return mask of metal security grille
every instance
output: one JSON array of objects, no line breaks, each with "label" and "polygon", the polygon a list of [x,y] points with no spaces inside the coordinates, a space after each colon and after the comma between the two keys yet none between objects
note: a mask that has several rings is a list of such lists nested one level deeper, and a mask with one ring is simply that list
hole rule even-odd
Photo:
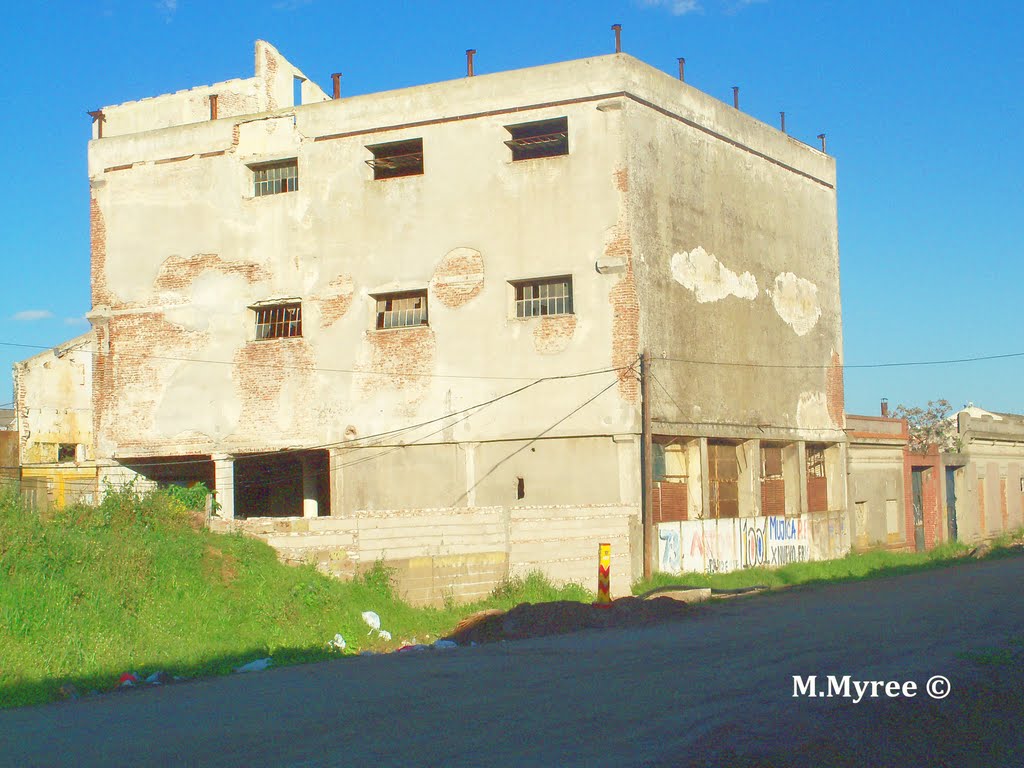
[{"label": "metal security grille", "polygon": [[551,315],[573,314],[571,277],[556,278],[515,283],[516,317],[523,318]]},{"label": "metal security grille", "polygon": [[261,196],[296,191],[298,187],[298,179],[297,160],[293,159],[288,161],[255,167],[253,171],[254,185],[254,196]]},{"label": "metal security grille", "polygon": [[785,514],[785,487],[783,465],[783,446],[761,444],[761,472],[762,516],[780,516]]},{"label": "metal security grille", "polygon": [[256,336],[257,340],[279,338],[298,337],[302,335],[301,316],[301,304],[287,304],[285,305],[276,305],[256,308]]},{"label": "metal security grille", "polygon": [[825,446],[808,444],[806,448],[806,465],[808,508],[808,512],[819,512],[828,510],[828,494],[825,455]]},{"label": "metal security grille", "polygon": [[738,490],[739,468],[736,445],[730,443],[708,441],[708,448],[711,518],[739,517]]},{"label": "metal security grille", "polygon": [[401,293],[377,297],[376,329],[384,329],[423,326],[428,324],[427,305],[427,291]]}]

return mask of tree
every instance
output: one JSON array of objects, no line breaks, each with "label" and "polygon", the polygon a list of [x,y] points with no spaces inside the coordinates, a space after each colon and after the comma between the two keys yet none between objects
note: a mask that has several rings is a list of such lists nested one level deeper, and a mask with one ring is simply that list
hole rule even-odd
[{"label": "tree", "polygon": [[909,444],[912,451],[925,453],[931,445],[937,445],[942,452],[956,452],[958,443],[955,420],[950,417],[953,408],[949,401],[942,399],[927,402],[925,407],[898,405],[893,412],[894,417],[906,419],[909,427]]}]

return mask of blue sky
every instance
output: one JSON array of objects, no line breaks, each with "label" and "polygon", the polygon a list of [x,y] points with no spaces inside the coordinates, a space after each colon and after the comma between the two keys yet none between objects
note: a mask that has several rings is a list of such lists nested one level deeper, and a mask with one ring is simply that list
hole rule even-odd
[{"label": "blue sky", "polygon": [[[742,110],[774,126],[785,109],[789,133],[811,144],[825,131],[830,153],[837,157],[847,411],[876,414],[879,399],[916,404],[944,396],[958,406],[968,401],[993,410],[1024,412],[1024,357],[940,366],[857,368],[869,364],[952,359],[1024,352],[1018,296],[1024,283],[1024,146],[1021,141],[1024,10],[1018,2],[798,2],[794,0],[590,0],[586,2],[328,2],[324,0],[207,1],[191,0],[96,0],[13,5],[7,12],[7,59],[0,73],[7,106],[0,125],[13,178],[3,191],[6,234],[0,368],[39,351],[15,345],[54,345],[89,329],[89,242],[86,152],[90,129],[89,109],[252,74],[254,39],[265,38],[329,92],[331,72],[343,71],[343,95],[371,92],[463,76],[466,48],[477,48],[477,74],[612,52],[611,23],[623,24],[623,50],[675,75],[678,56],[686,56],[687,82],[728,102],[739,84]],[[10,374],[0,386],[0,407],[11,398]]]}]

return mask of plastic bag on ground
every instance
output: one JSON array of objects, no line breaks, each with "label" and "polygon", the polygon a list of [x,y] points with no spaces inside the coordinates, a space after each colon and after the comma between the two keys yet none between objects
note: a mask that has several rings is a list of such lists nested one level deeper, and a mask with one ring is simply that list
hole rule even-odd
[{"label": "plastic bag on ground", "polygon": [[379,615],[372,611],[365,611],[361,614],[364,621],[370,628],[369,634],[376,630],[380,631],[381,621]]},{"label": "plastic bag on ground", "polygon": [[344,651],[347,645],[345,640],[343,636],[339,633],[337,633],[329,644],[329,646],[340,651]]},{"label": "plastic bag on ground", "polygon": [[272,658],[268,657],[266,658],[258,659],[236,668],[234,668],[234,672],[241,673],[263,671],[272,665]]}]

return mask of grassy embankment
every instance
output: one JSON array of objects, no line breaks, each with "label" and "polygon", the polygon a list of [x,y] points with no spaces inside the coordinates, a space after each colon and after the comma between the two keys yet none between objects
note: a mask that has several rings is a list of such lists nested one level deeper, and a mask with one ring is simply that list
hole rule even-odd
[{"label": "grassy embankment", "polygon": [[[62,683],[70,682],[81,692],[109,690],[126,670],[149,674],[158,670],[184,677],[223,674],[251,660],[272,655],[276,665],[323,659],[340,654],[326,646],[337,632],[345,637],[348,653],[391,650],[409,641],[429,642],[451,630],[462,617],[482,608],[507,609],[522,602],[591,601],[594,594],[574,584],[558,590],[538,574],[501,586],[486,602],[436,609],[414,608],[394,596],[388,571],[379,566],[352,582],[333,581],[309,567],[297,568],[280,565],[273,550],[260,541],[238,535],[216,535],[196,525],[188,508],[190,499],[164,491],[141,496],[128,488],[109,494],[98,507],[76,506],[42,516],[25,509],[12,491],[0,491],[0,708],[54,700]],[[660,576],[633,586],[634,593],[679,583],[725,589],[761,584],[772,587],[903,573],[957,562],[965,548],[953,546],[922,553],[871,552],[829,562],[792,564],[776,570],[758,569],[715,575]],[[360,613],[375,610],[394,639],[388,643],[368,634]],[[1013,537],[995,543],[1009,546]]]},{"label": "grassy embankment", "polygon": [[[566,599],[589,600],[593,597],[579,586],[555,589],[542,578],[532,577],[505,585],[483,604],[435,609],[414,608],[394,597],[386,568],[377,567],[355,581],[343,582],[322,576],[311,567],[293,568],[278,563],[274,551],[261,541],[239,535],[217,535],[196,526],[184,500],[163,491],[140,496],[131,488],[108,494],[99,507],[74,506],[43,517],[25,509],[12,491],[0,491],[0,708],[51,701],[67,681],[82,692],[110,690],[126,670],[149,674],[159,670],[181,677],[223,674],[251,660],[272,655],[275,665],[339,656],[326,645],[339,632],[348,643],[345,653],[393,649],[408,641],[429,642],[449,630],[466,614],[484,607],[509,608],[519,603]],[[394,640],[389,643],[369,635],[360,614],[369,609],[378,613]]]}]

